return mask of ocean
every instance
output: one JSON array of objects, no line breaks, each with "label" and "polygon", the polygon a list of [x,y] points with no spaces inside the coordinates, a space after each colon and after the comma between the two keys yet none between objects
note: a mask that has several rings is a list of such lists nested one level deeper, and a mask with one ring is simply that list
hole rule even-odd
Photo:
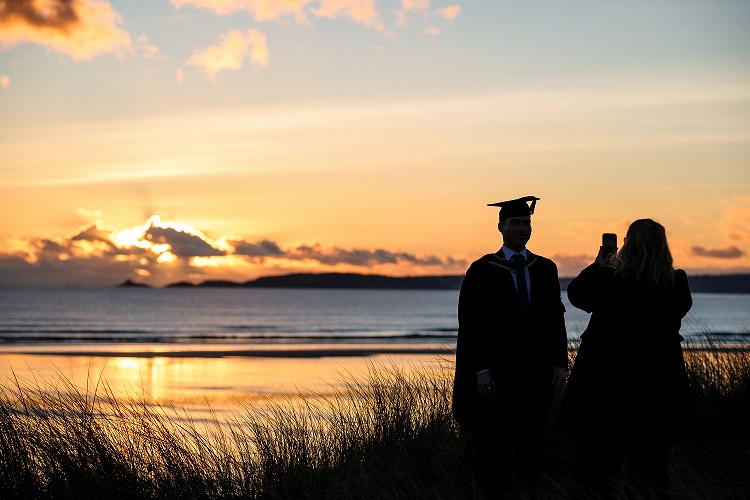
[{"label": "ocean", "polygon": [[[457,327],[456,309],[458,290],[273,289],[175,288],[157,289],[127,288],[93,289],[0,289],[0,349],[23,350],[23,346],[100,346],[110,344],[136,345],[140,344],[226,346],[284,346],[289,347],[353,345],[410,346],[437,343],[447,345],[454,341]],[[694,306],[684,321],[681,332],[687,338],[696,338],[708,334],[721,338],[742,339],[750,332],[750,294],[694,294]],[[569,337],[576,338],[585,328],[589,315],[571,305],[563,293]]]},{"label": "ocean", "polygon": [[[393,290],[185,288],[150,289],[134,288],[85,289],[0,289],[0,389],[21,387],[61,389],[70,383],[87,391],[106,386],[114,395],[143,397],[163,405],[186,407],[194,415],[209,415],[275,397],[295,397],[302,393],[334,394],[346,379],[365,380],[373,365],[394,363],[406,370],[431,371],[451,375],[457,323],[458,290]],[[722,341],[750,343],[750,295],[694,294],[694,307],[683,322],[682,334],[690,341],[703,342],[707,334]],[[576,340],[587,324],[588,314],[571,306],[563,294],[567,310],[566,319],[570,340]]]}]

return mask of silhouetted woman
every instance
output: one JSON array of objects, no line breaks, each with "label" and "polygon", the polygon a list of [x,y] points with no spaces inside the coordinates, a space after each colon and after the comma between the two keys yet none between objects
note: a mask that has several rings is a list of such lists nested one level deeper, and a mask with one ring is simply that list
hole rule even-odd
[{"label": "silhouetted woman", "polygon": [[[679,333],[681,320],[693,305],[685,271],[674,269],[664,227],[651,219],[641,219],[631,224],[621,250],[605,265],[604,248],[600,249],[596,262],[585,269],[570,284],[567,291],[570,303],[592,314],[582,339],[562,403],[559,419],[560,427],[575,438],[576,450],[571,477],[571,497],[612,498],[622,483],[638,496],[668,498],[668,457],[691,416],[691,400]],[[627,456],[627,470],[622,466]]]}]

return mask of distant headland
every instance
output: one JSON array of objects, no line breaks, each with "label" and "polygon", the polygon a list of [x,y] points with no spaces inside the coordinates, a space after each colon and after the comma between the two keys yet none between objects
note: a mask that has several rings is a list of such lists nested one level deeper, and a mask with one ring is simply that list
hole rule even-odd
[{"label": "distant headland", "polygon": [[[309,288],[332,289],[389,289],[412,290],[458,290],[461,286],[463,275],[445,275],[406,277],[393,277],[381,275],[371,275],[352,273],[296,273],[286,275],[262,277],[251,281],[239,282],[224,280],[209,280],[198,283],[179,282],[168,285],[164,288]],[[729,275],[701,275],[689,277],[690,290],[694,293],[731,293],[750,294],[750,274],[733,274]],[[149,287],[142,283],[138,283],[128,279],[119,285],[119,287]],[[564,291],[572,278],[560,278],[561,287]]]},{"label": "distant headland", "polygon": [[[179,282],[168,285],[163,288],[302,288],[368,289],[402,289],[425,290],[429,289],[444,290],[459,289],[463,279],[463,275],[450,275],[407,277],[392,277],[381,275],[369,275],[353,273],[296,273],[286,275],[262,277],[254,280],[243,282],[237,282],[225,280],[209,280],[194,284],[189,282]],[[141,287],[148,286],[131,280],[127,280],[118,286],[123,287]]]}]

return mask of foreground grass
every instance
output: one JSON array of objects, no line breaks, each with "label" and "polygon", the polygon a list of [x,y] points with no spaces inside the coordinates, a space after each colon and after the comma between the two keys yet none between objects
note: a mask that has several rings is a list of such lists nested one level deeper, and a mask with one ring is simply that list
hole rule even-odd
[{"label": "foreground grass", "polygon": [[[227,422],[216,418],[205,423],[142,400],[115,398],[106,387],[80,389],[62,379],[55,387],[22,388],[17,382],[0,388],[0,498],[183,498],[375,498],[481,498],[460,458],[465,442],[450,413],[451,373],[447,363],[442,376],[424,376],[390,366],[372,367],[367,381],[349,380],[339,397],[307,397],[262,409],[247,407],[239,409]],[[672,466],[673,487],[678,498],[743,498],[750,489],[747,473],[750,468],[750,348],[730,350],[715,346],[704,350],[686,349],[686,359],[696,398],[697,423],[676,451]],[[564,499],[572,447],[566,437],[549,431],[543,497]]]}]

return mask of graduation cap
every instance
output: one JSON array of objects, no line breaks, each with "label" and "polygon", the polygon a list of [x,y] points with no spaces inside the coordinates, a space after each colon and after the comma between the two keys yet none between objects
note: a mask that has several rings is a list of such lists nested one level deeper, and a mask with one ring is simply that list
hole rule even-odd
[{"label": "graduation cap", "polygon": [[[532,215],[534,212],[536,203],[540,198],[532,196],[527,196],[517,199],[511,200],[488,204],[488,206],[493,206],[500,207],[500,212],[499,217],[501,222],[506,219],[512,217],[523,217]],[[527,205],[530,201],[531,205]]]}]

